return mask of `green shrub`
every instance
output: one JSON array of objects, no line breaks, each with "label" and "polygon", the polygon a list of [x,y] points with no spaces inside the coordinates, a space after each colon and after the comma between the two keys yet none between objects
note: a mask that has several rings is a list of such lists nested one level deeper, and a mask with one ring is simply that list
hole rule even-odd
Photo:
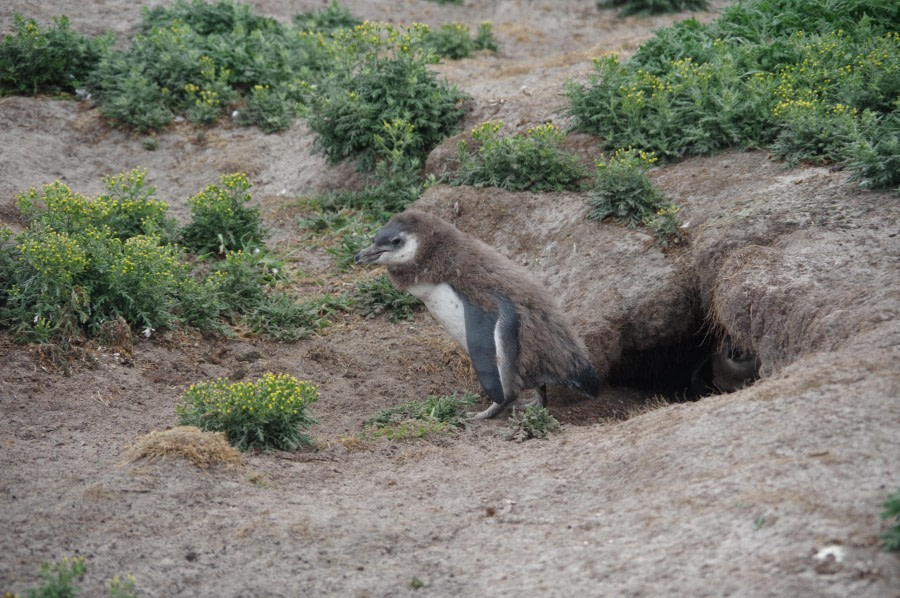
[{"label": "green shrub", "polygon": [[493,36],[492,23],[484,22],[480,24],[475,37],[471,37],[468,25],[460,23],[453,23],[442,25],[438,30],[430,31],[424,40],[424,45],[439,56],[455,60],[469,57],[476,51],[482,50],[499,51]]},{"label": "green shrub", "polygon": [[[900,192],[900,99],[893,112],[874,119],[871,127],[861,126],[858,137],[845,147],[844,158],[848,167],[853,173],[851,179],[858,181],[861,188],[893,188],[895,192]],[[865,123],[867,119],[863,118],[861,122]]]},{"label": "green shrub", "polygon": [[339,5],[336,0],[332,0],[330,4],[319,10],[302,13],[294,16],[293,21],[294,26],[301,30],[331,34],[341,29],[349,29],[361,25],[362,21],[353,16],[349,10]]},{"label": "green shrub", "polygon": [[43,28],[32,18],[27,19],[17,12],[14,16],[15,33],[3,36],[0,46],[0,96],[11,94],[31,94],[61,92],[71,92],[84,84],[93,69],[112,44],[113,38],[111,34],[96,38],[90,38],[70,30],[68,18],[64,16],[55,18],[53,27]]},{"label": "green shrub", "polygon": [[264,132],[271,133],[288,129],[291,125],[292,120],[296,114],[296,110],[284,89],[277,88],[273,89],[267,85],[255,85],[246,99],[245,107],[239,112],[239,123],[243,125],[256,125]]},{"label": "green shrub", "polygon": [[419,299],[410,294],[395,287],[385,274],[369,280],[365,280],[357,283],[354,293],[356,310],[367,318],[372,318],[390,310],[390,322],[395,323],[403,320],[408,321],[413,320],[414,311],[424,306]]},{"label": "green shrub", "polygon": [[41,193],[34,189],[18,197],[18,204],[30,227],[12,240],[8,238],[0,249],[8,258],[0,261],[4,269],[0,300],[0,325],[14,330],[28,340],[47,342],[52,339],[79,336],[82,325],[95,332],[105,320],[122,317],[132,325],[151,329],[169,325],[172,321],[171,310],[177,306],[180,286],[189,270],[177,248],[163,243],[155,232],[166,227],[165,205],[150,198],[143,186],[143,171],[134,171],[105,179],[109,193],[93,200],[75,193],[61,183],[46,184]]},{"label": "green shrub", "polygon": [[886,520],[893,521],[893,527],[882,535],[885,551],[896,551],[900,550],[900,490],[897,490],[886,499],[883,505],[884,510],[880,517]]},{"label": "green shrub", "polygon": [[98,332],[107,321],[121,319],[149,335],[155,329],[183,324],[226,333],[221,317],[248,314],[266,301],[263,289],[278,282],[282,263],[261,249],[260,234],[246,233],[259,230],[258,212],[241,204],[249,199],[249,182],[243,174],[222,177],[222,187],[209,186],[195,203],[196,215],[188,238],[202,238],[198,231],[216,229],[216,247],[239,236],[250,241],[243,249],[228,251],[215,268],[194,260],[169,240],[178,237],[173,221],[166,216],[167,205],[153,198],[155,190],[145,184],[145,171],[138,169],[103,179],[108,192],[93,199],[80,195],[58,182],[18,195],[18,206],[29,228],[14,236],[8,228],[0,229],[0,327],[12,329],[21,340],[45,343],[60,343],[64,349],[75,339]]},{"label": "green shrub", "polygon": [[233,106],[247,105],[239,112],[243,124],[256,124],[268,132],[285,129],[293,116],[300,112],[309,89],[308,81],[315,82],[329,67],[329,51],[321,34],[282,25],[273,19],[252,15],[252,6],[224,0],[211,5],[198,0],[189,3],[181,0],[175,4],[144,11],[143,34],[135,36],[128,50],[109,53],[99,64],[89,82],[100,100],[102,110],[107,117],[124,126],[142,131],[155,130],[167,125],[177,113],[198,124],[212,123]]},{"label": "green shrub", "polygon": [[331,75],[319,84],[318,92],[313,98],[308,119],[309,126],[316,136],[314,148],[332,162],[353,158],[361,168],[370,169],[374,166],[378,152],[375,137],[382,134],[384,125],[402,120],[412,126],[413,135],[404,152],[412,158],[422,161],[429,151],[454,130],[463,113],[459,105],[464,96],[455,87],[439,79],[427,66],[435,61],[433,55],[423,48],[423,40],[429,29],[423,25],[415,25],[405,30],[386,24],[366,23],[351,30],[340,30],[330,44],[333,62]]},{"label": "green shrub", "polygon": [[312,441],[304,431],[316,421],[307,414],[308,407],[319,399],[318,389],[309,383],[284,374],[268,373],[255,382],[232,382],[220,379],[213,382],[204,382],[192,385],[182,396],[177,409],[181,425],[195,426],[205,431],[223,432],[231,444],[242,451],[259,450],[294,450]]},{"label": "green shrub", "polygon": [[465,426],[464,415],[467,409],[478,401],[478,396],[470,392],[459,393],[455,392],[451,395],[439,396],[430,396],[423,401],[413,401],[391,408],[382,410],[375,416],[365,421],[364,425],[374,437],[393,439],[405,439],[424,436],[434,433],[447,433],[453,429]]},{"label": "green shrub", "polygon": [[75,557],[71,559],[64,557],[61,561],[53,564],[45,563],[41,565],[40,575],[43,580],[42,584],[36,588],[28,590],[26,594],[27,598],[71,598],[80,592],[80,588],[73,583],[82,579],[88,570],[83,557]]},{"label": "green shrub", "polygon": [[189,200],[192,221],[180,233],[185,246],[198,251],[224,255],[228,250],[236,250],[246,246],[261,245],[264,235],[259,208],[247,205],[251,200],[250,188],[251,184],[246,174],[222,175],[219,185],[208,185],[205,190],[199,193]]},{"label": "green shrub", "polygon": [[688,11],[700,11],[708,9],[706,0],[602,0],[597,2],[598,7],[621,7],[618,14],[622,17],[634,15],[652,15],[666,13]]},{"label": "green shrub", "polygon": [[606,162],[598,162],[595,186],[590,202],[591,209],[590,216],[599,221],[609,218],[615,218],[632,229],[642,223],[645,218],[653,217],[662,206],[661,193],[646,173],[657,160],[654,154],[632,149],[620,149]]},{"label": "green shrub", "polygon": [[682,243],[685,239],[682,222],[678,216],[680,209],[677,205],[670,205],[660,207],[653,216],[645,216],[642,221],[645,227],[651,231],[656,238],[658,246],[665,249],[672,245],[677,245]]},{"label": "green shrub", "polygon": [[506,439],[521,442],[533,438],[541,439],[545,438],[551,433],[559,431],[560,423],[545,407],[528,406],[524,411],[513,409],[508,422],[509,431]]},{"label": "green shrub", "polygon": [[460,142],[458,146],[459,170],[450,177],[451,184],[481,187],[491,186],[513,191],[527,190],[538,191],[559,191],[579,188],[581,181],[587,174],[578,157],[561,149],[566,135],[550,124],[529,128],[526,133],[503,137],[497,135],[504,124],[500,121],[489,121],[472,129],[472,137],[478,148],[470,154],[467,142]]},{"label": "green shrub", "polygon": [[893,138],[877,144],[869,123],[888,119],[897,109],[895,101],[900,93],[900,35],[895,31],[900,12],[896,4],[865,0],[849,3],[823,3],[810,0],[747,0],[730,5],[719,19],[705,26],[692,19],[662,30],[623,64],[613,57],[595,59],[595,72],[586,84],[568,81],[566,89],[576,129],[600,136],[607,148],[633,146],[668,157],[707,153],[724,147],[769,146],[792,163],[846,161],[852,169],[862,168],[865,172],[853,176],[868,185],[891,185],[893,177],[881,175],[877,163],[893,162],[897,145]]},{"label": "green shrub", "polygon": [[350,309],[349,299],[343,296],[334,297],[330,295],[298,303],[289,295],[284,292],[266,296],[264,300],[256,306],[246,319],[253,332],[282,342],[294,342],[308,337],[314,332],[329,326],[333,323],[329,318],[332,314]]}]

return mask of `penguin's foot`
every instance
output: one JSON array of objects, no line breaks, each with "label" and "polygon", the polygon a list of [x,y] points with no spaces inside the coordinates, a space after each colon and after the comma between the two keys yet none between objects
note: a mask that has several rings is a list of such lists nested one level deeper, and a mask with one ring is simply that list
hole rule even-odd
[{"label": "penguin's foot", "polygon": [[534,389],[522,394],[511,406],[512,408],[518,410],[523,411],[529,407],[546,407],[546,399],[544,393],[537,389]]},{"label": "penguin's foot", "polygon": [[485,410],[474,415],[473,418],[477,420],[484,419],[490,419],[494,417],[505,409],[505,406],[494,402]]}]

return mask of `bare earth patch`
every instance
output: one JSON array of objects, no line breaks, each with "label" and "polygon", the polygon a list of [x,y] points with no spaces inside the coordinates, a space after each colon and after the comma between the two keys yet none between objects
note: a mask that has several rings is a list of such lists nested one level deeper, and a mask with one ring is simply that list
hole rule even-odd
[{"label": "bare earth patch", "polygon": [[[895,195],[858,191],[842,172],[802,167],[790,170],[756,150],[693,158],[652,173],[689,223],[690,246],[663,255],[646,232],[588,221],[584,193],[534,194],[435,186],[416,205],[442,215],[532,269],[552,289],[587,340],[594,362],[610,383],[598,402],[551,392],[550,408],[563,430],[543,441],[508,442],[505,420],[474,422],[457,434],[409,443],[359,440],[360,424],[379,410],[430,395],[478,389],[466,360],[427,312],[400,324],[346,314],[320,335],[290,346],[241,335],[229,339],[169,330],[89,349],[66,377],[48,357],[0,332],[0,593],[35,586],[40,563],[78,555],[88,559],[83,595],[102,595],[105,579],[131,573],[143,596],[470,595],[892,596],[900,593],[900,558],[880,552],[881,502],[900,485],[897,460],[900,450],[900,210]],[[177,218],[187,219],[186,199],[225,172],[249,172],[275,246],[285,252],[300,246],[294,198],[356,181],[352,166],[328,167],[320,156],[311,156],[312,136],[302,123],[271,137],[226,123],[206,131],[179,125],[159,135],[159,150],[146,151],[139,136],[109,128],[93,105],[42,98],[2,98],[0,102],[0,222],[17,227],[13,198],[24,189],[59,179],[86,195],[102,191],[100,177],[142,166]],[[589,74],[592,57],[612,50],[628,55],[655,29],[689,15],[623,20],[591,3],[468,0],[463,8],[416,0],[378,3],[356,0],[342,3],[364,18],[431,24],[492,20],[501,51],[437,67],[472,96],[463,127],[498,117],[517,130],[549,120],[564,126],[562,83]],[[316,451],[242,455],[246,468],[198,468],[182,458],[126,463],[136,437],[176,427],[175,404],[190,383],[219,377],[254,379],[271,370],[317,384],[322,396],[313,409]],[[759,356],[761,379],[749,388],[692,402],[665,403],[656,397],[690,371],[692,345],[714,342],[725,334]],[[19,2],[0,7],[0,27],[9,28],[14,10],[42,19],[68,12],[76,31],[132,33],[141,19],[135,3],[113,0],[101,3]],[[294,251],[293,264],[335,288],[374,274],[367,270],[340,276],[320,247]],[[285,20],[322,2],[255,1],[258,12]],[[452,161],[456,138],[436,148],[427,167],[438,173]],[[600,155],[590,137],[571,141],[587,162]]]}]

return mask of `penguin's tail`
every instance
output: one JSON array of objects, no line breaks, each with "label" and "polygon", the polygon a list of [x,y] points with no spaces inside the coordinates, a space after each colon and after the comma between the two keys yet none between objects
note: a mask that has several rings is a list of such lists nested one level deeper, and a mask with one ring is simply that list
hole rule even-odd
[{"label": "penguin's tail", "polygon": [[603,386],[603,381],[590,363],[585,363],[578,369],[573,377],[569,380],[567,385],[576,390],[584,394],[593,398],[597,398]]}]

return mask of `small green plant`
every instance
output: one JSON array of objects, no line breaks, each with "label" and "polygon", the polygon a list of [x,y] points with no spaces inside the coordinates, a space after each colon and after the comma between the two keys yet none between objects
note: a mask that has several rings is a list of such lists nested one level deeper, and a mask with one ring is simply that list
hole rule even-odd
[{"label": "small green plant", "polygon": [[500,121],[484,122],[472,130],[472,138],[478,147],[470,154],[467,142],[460,142],[457,147],[460,168],[450,179],[451,184],[481,187],[497,187],[512,191],[528,190],[537,191],[559,191],[579,188],[580,183],[588,174],[576,155],[564,151],[561,147],[566,135],[551,123],[529,128],[526,133],[503,137],[498,134],[504,124]]},{"label": "small green plant", "polygon": [[470,30],[468,25],[460,23],[453,23],[442,25],[439,29],[430,31],[424,42],[426,46],[439,56],[455,60],[469,57],[476,51],[482,50],[499,51],[493,36],[492,23],[484,22],[479,25],[479,29],[474,37],[470,37]]},{"label": "small green plant", "polygon": [[533,438],[541,439],[545,438],[551,433],[559,431],[560,423],[546,408],[535,406],[529,406],[523,411],[513,409],[508,422],[509,431],[506,439],[521,442]]},{"label": "small green plant", "polygon": [[706,0],[601,0],[597,2],[599,8],[610,7],[621,7],[618,14],[622,17],[636,15],[651,15],[674,12],[691,11],[701,11],[706,10],[707,6]]},{"label": "small green plant", "polygon": [[391,408],[382,410],[375,416],[365,421],[364,425],[374,437],[398,440],[423,437],[432,434],[448,433],[454,428],[465,427],[464,416],[466,409],[477,402],[478,396],[470,392],[459,393],[455,392],[451,395],[439,396],[430,396],[423,401],[413,401]]},{"label": "small green plant", "polygon": [[195,426],[205,431],[224,432],[230,443],[241,451],[260,450],[294,450],[312,442],[305,432],[315,421],[307,412],[310,405],[318,400],[319,394],[317,387],[285,374],[268,373],[255,382],[231,382],[222,379],[194,384],[184,392],[177,410],[181,424]]},{"label": "small green plant", "polygon": [[897,490],[887,498],[883,504],[884,510],[881,515],[881,518],[894,523],[892,527],[881,536],[884,542],[884,551],[896,551],[900,550],[900,490]]},{"label": "small green plant", "polygon": [[414,312],[424,306],[419,299],[410,294],[395,287],[385,274],[369,280],[365,280],[358,283],[355,289],[355,306],[358,312],[367,318],[372,318],[390,310],[390,321],[394,323],[413,320]]},{"label": "small green plant", "polygon": [[[171,242],[179,236],[173,220],[166,215],[167,205],[154,198],[155,189],[145,184],[145,171],[138,169],[103,179],[107,192],[93,199],[79,194],[58,182],[18,195],[18,207],[29,228],[15,235],[7,228],[0,228],[0,327],[12,329],[22,341],[59,344],[64,354],[76,339],[99,332],[107,322],[121,320],[149,336],[154,330],[180,324],[226,333],[222,318],[251,313],[269,300],[264,290],[283,278],[283,265],[277,257],[267,253],[259,242],[259,233],[241,235],[252,242],[240,249],[226,249],[224,259],[209,267],[209,260],[199,260]],[[231,230],[230,241],[239,235],[236,231],[259,231],[258,212],[241,204],[249,199],[249,183],[244,175],[223,176],[222,188],[211,186],[198,197],[194,233],[198,222],[213,230]],[[216,248],[225,244],[225,233],[217,235]]]},{"label": "small green plant", "polygon": [[462,114],[460,104],[464,98],[457,88],[438,78],[427,66],[437,59],[422,43],[428,32],[427,26],[417,24],[407,28],[398,28],[388,24],[365,23],[350,30],[339,30],[328,45],[333,61],[329,77],[319,83],[317,93],[313,95],[307,123],[315,135],[315,149],[332,162],[353,158],[361,169],[372,169],[377,161],[378,149],[375,137],[383,134],[385,124],[403,120],[412,127],[413,134],[403,150],[406,155],[421,162],[430,150],[454,130]]},{"label": "small green plant", "polygon": [[681,220],[678,216],[680,209],[677,205],[671,204],[660,207],[653,216],[644,216],[643,221],[644,226],[652,232],[656,238],[658,246],[665,249],[673,245],[681,244],[685,239]]},{"label": "small green plant", "polygon": [[233,107],[239,107],[240,123],[257,125],[267,132],[282,130],[300,112],[311,86],[329,70],[329,54],[322,32],[282,25],[273,19],[254,15],[251,5],[224,0],[215,3],[178,1],[171,5],[145,10],[142,33],[133,38],[127,50],[108,52],[91,75],[89,85],[99,99],[103,113],[115,123],[141,131],[158,130],[171,122],[174,116],[183,114],[189,121],[203,125],[212,123]]},{"label": "small green plant", "polygon": [[301,30],[331,34],[341,29],[349,29],[361,25],[362,21],[353,16],[349,9],[339,5],[336,0],[332,0],[330,4],[319,10],[302,13],[294,16],[293,21],[294,26]]},{"label": "small green plant", "polygon": [[606,162],[598,162],[594,192],[589,202],[591,209],[590,216],[599,221],[609,218],[617,219],[629,227],[634,228],[643,222],[645,218],[653,218],[662,207],[661,194],[646,173],[657,160],[654,154],[632,149],[620,149]]},{"label": "small green plant", "polygon": [[334,296],[328,295],[298,303],[288,294],[282,292],[266,296],[253,310],[246,319],[254,333],[285,342],[294,342],[308,337],[314,332],[330,326],[333,322],[328,318],[334,313],[350,310],[350,300],[344,296]]},{"label": "small green plant", "polygon": [[288,94],[284,88],[272,88],[268,85],[261,85],[257,84],[251,89],[250,94],[246,99],[246,104],[239,114],[239,123],[243,125],[255,125],[268,134],[288,129],[297,113],[297,109],[290,101]]},{"label": "small green plant", "polygon": [[136,585],[136,578],[132,575],[128,575],[123,578],[117,575],[107,581],[107,590],[110,598],[137,598]]},{"label": "small green plant", "polygon": [[182,231],[182,240],[185,246],[198,251],[221,254],[247,246],[260,245],[264,236],[259,209],[248,205],[251,199],[249,191],[251,184],[247,176],[241,173],[221,176],[220,185],[208,185],[205,190],[190,199],[191,221]]},{"label": "small green plant", "polygon": [[74,582],[81,580],[87,572],[87,566],[83,557],[76,557],[72,558],[64,557],[61,561],[53,564],[45,563],[41,565],[40,575],[43,581],[41,585],[36,588],[28,590],[26,594],[27,598],[67,598],[74,597],[80,590]]},{"label": "small green plant", "polygon": [[[893,187],[900,181],[896,165],[900,141],[891,124],[897,112],[896,99],[900,93],[900,34],[896,30],[900,9],[874,0],[835,4],[801,0],[746,0],[729,5],[718,20],[703,25],[692,18],[660,31],[625,63],[610,55],[594,59],[594,73],[587,83],[568,81],[566,88],[576,129],[599,136],[605,148],[636,147],[669,158],[708,153],[726,147],[770,147],[790,164],[844,162],[863,187]],[[888,133],[875,133],[887,124]]]},{"label": "small green plant", "polygon": [[40,93],[71,92],[84,84],[90,73],[112,44],[113,38],[111,34],[96,38],[90,38],[69,30],[69,19],[65,16],[56,17],[53,27],[43,28],[32,18],[27,19],[17,12],[14,16],[15,33],[3,36],[0,46],[0,96],[11,94],[25,94],[36,95]]}]

